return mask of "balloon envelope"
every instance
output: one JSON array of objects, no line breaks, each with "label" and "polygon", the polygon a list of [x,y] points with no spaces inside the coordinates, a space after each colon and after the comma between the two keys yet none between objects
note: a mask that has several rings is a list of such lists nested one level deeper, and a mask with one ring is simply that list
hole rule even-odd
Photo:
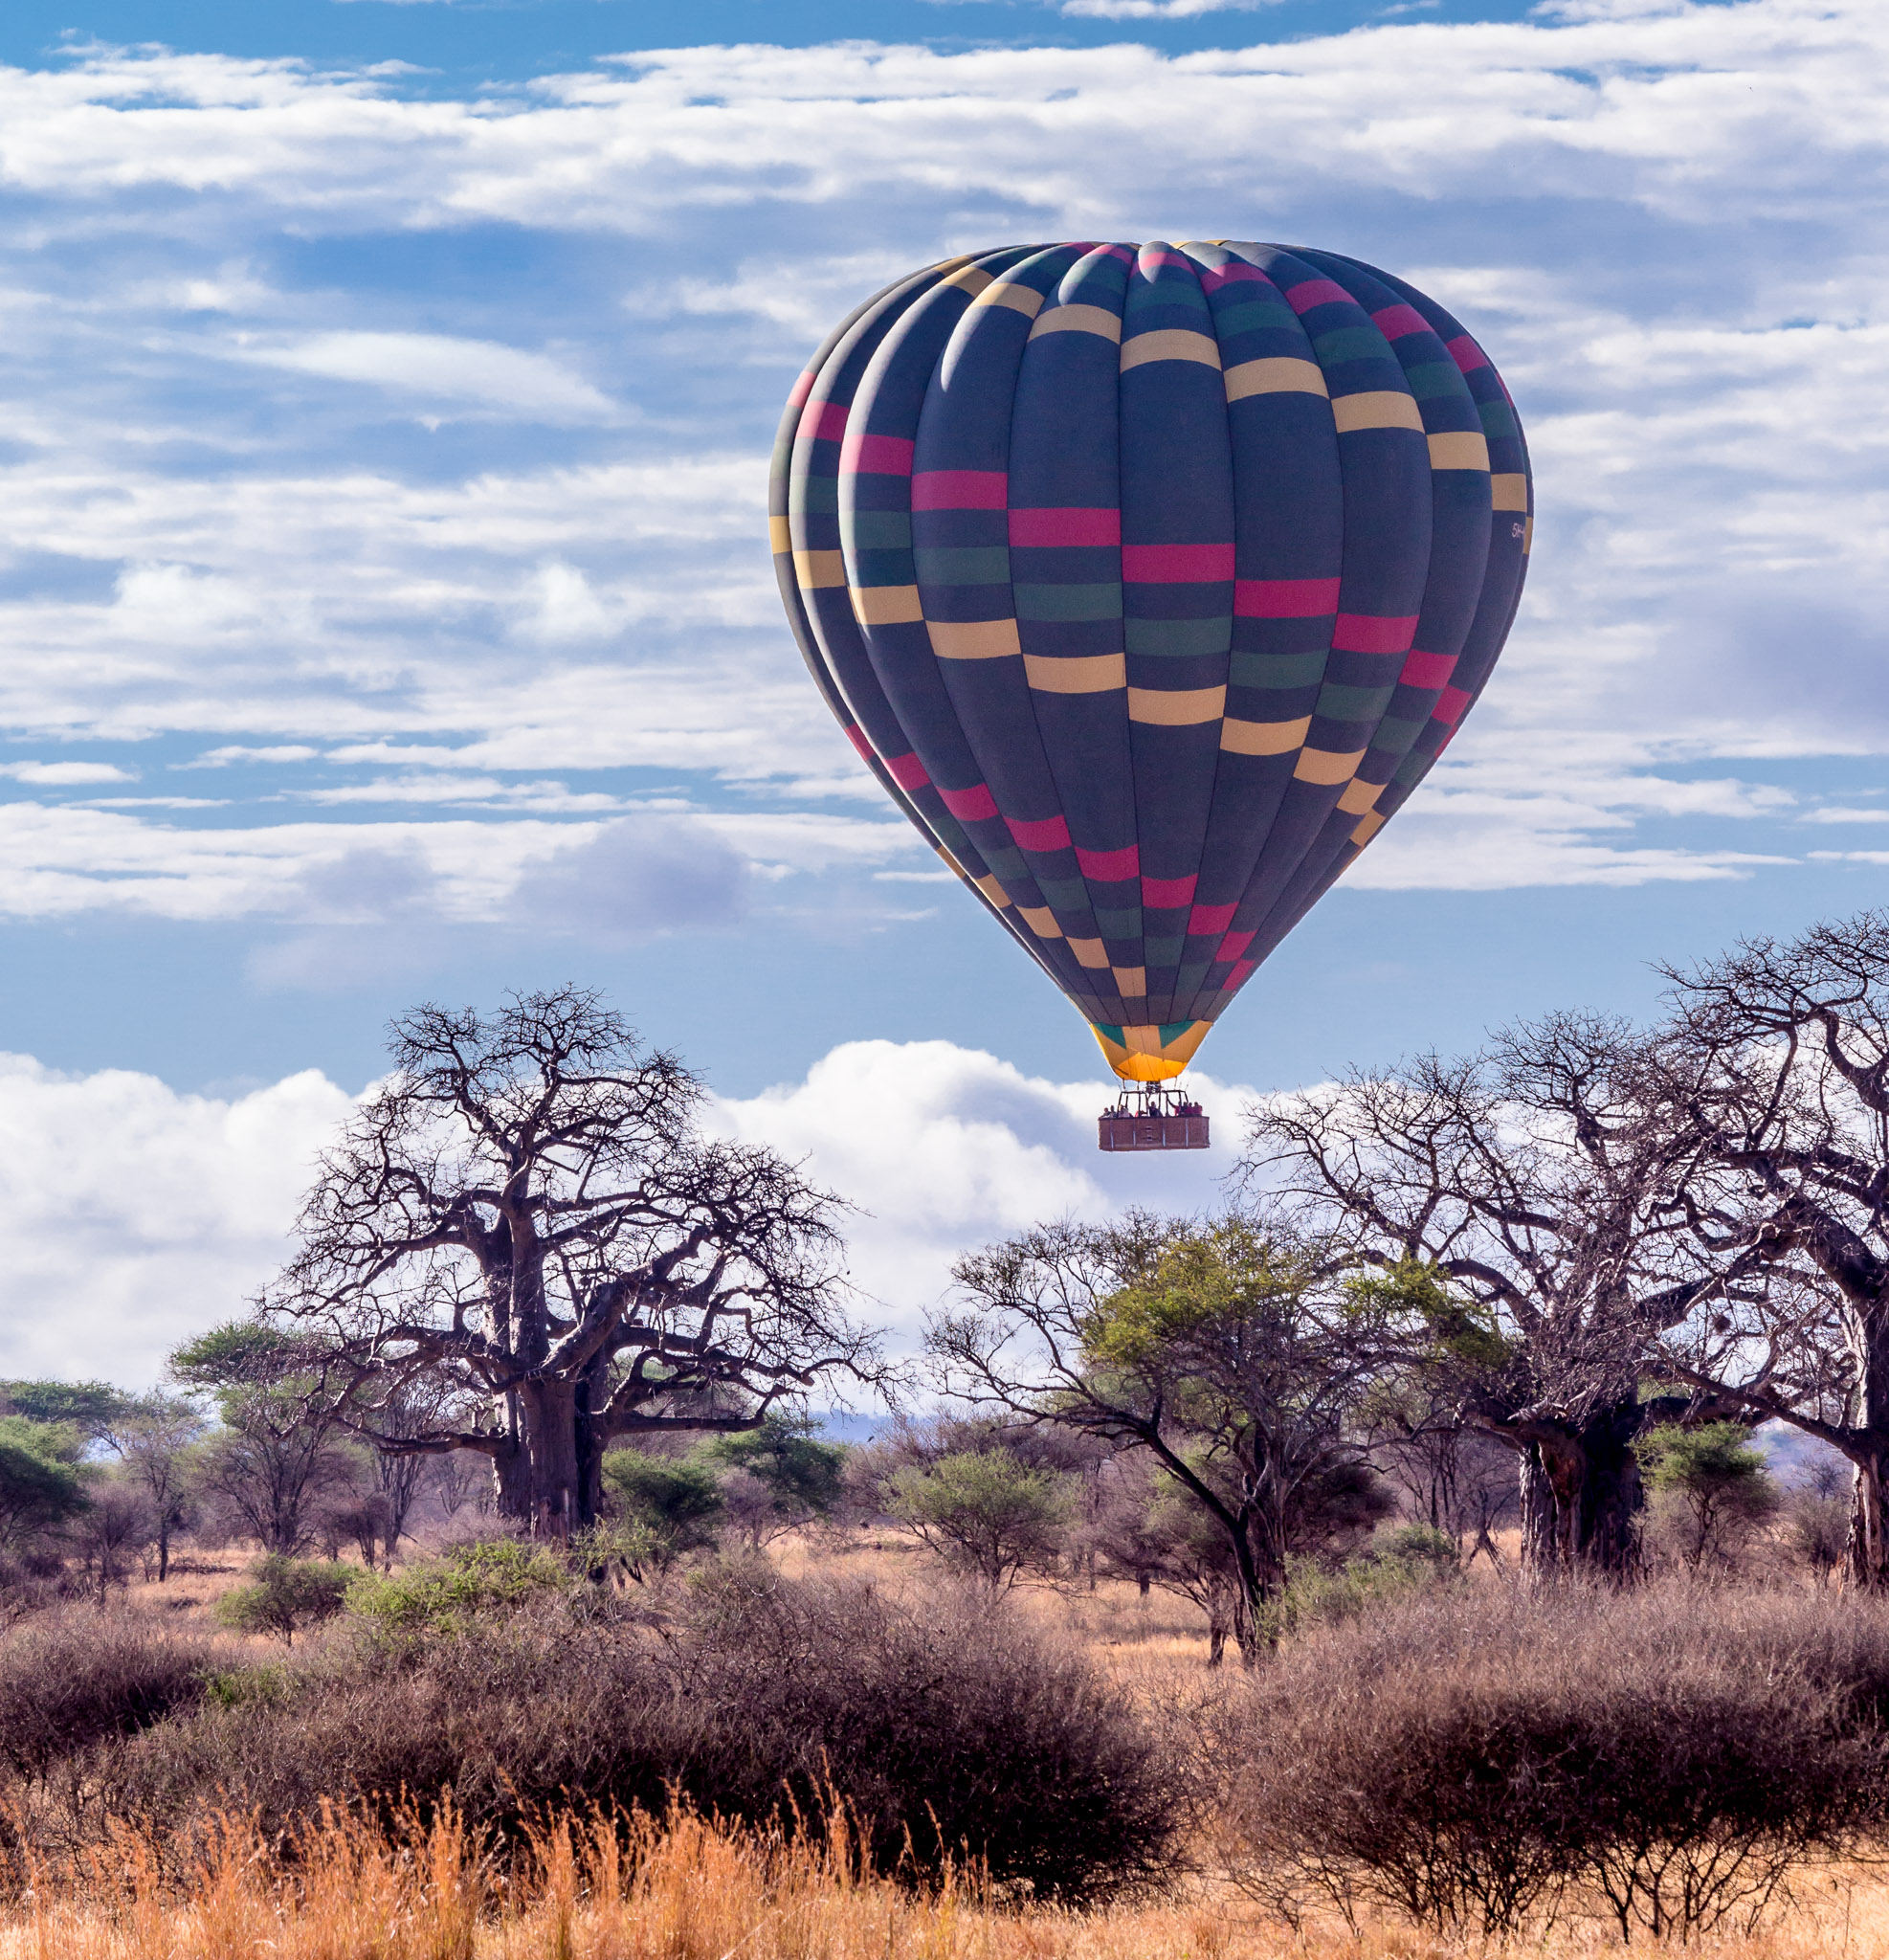
[{"label": "balloon envelope", "polygon": [[1519,600],[1533,521],[1531,480],[1519,419],[1495,368],[1454,317],[1395,277],[1329,252],[1254,244],[1064,244],[1010,247],[925,268],[868,301],[821,348],[795,389],[776,446],[769,512],[783,596],[810,670],[867,766],[944,859],[1087,1018],[1118,1076],[1151,1082],[1177,1075],[1244,982],[1411,794],[1489,679]]}]

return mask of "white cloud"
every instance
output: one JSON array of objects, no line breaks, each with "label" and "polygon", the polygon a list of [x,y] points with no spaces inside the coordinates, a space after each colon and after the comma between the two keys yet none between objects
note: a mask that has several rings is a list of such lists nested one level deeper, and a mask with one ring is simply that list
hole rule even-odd
[{"label": "white cloud", "polygon": [[[13,1311],[0,1320],[0,1373],[106,1377],[133,1387],[153,1381],[169,1348],[213,1322],[235,1315],[282,1260],[316,1158],[353,1105],[347,1092],[313,1070],[236,1093],[180,1094],[154,1077],[122,1070],[62,1076],[23,1056],[0,1056],[0,1153],[8,1164]],[[942,1042],[863,1041],[835,1048],[799,1080],[748,1099],[711,1099],[707,1121],[718,1132],[769,1145],[805,1163],[811,1175],[859,1207],[847,1225],[854,1275],[902,1345],[915,1339],[921,1309],[941,1296],[956,1253],[1056,1215],[1101,1217],[1131,1200],[1189,1214],[1213,1208],[1241,1130],[1239,1113],[1252,1092],[1189,1076],[1217,1128],[1213,1151],[1108,1158],[1096,1149],[1095,1116],[1107,1099],[1102,1078],[1064,1084],[1028,1076],[986,1054]]]},{"label": "white cloud", "polygon": [[34,760],[0,765],[0,776],[39,787],[57,787],[123,782],[133,779],[132,773],[114,765],[73,761],[48,763]]},{"label": "white cloud", "polygon": [[[776,884],[798,874],[865,871],[922,848],[904,822],[794,813],[634,812],[591,821],[516,816],[369,822],[293,822],[211,828],[168,824],[90,804],[52,806],[24,801],[0,805],[0,853],[10,871],[0,889],[0,912],[17,919],[63,918],[95,911],[184,921],[250,920],[354,924],[397,916],[457,924],[532,922],[620,937],[726,924],[740,916],[749,877]],[[449,779],[374,787],[374,800],[474,801],[463,784]],[[580,798],[509,793],[483,798],[497,809],[534,804],[564,811]],[[394,886],[362,875],[363,866],[400,866]]]},{"label": "white cloud", "polygon": [[1211,1151],[1106,1156],[1098,1149],[1096,1118],[1113,1097],[1099,1057],[1095,1080],[1063,1084],[1030,1076],[990,1055],[944,1041],[861,1040],[837,1046],[802,1079],[746,1100],[718,1100],[714,1120],[734,1136],[769,1145],[804,1164],[811,1177],[860,1209],[848,1231],[855,1279],[887,1311],[904,1340],[913,1338],[921,1312],[947,1288],[950,1262],[961,1251],[1058,1216],[1100,1218],[1133,1202],[1189,1214],[1213,1209],[1244,1128],[1239,1114],[1253,1093],[1191,1070],[1186,1082],[1215,1126]]},{"label": "white cloud", "polygon": [[[760,506],[769,425],[790,369],[823,327],[883,279],[949,250],[1018,234],[1310,236],[1396,265],[1463,314],[1498,355],[1529,420],[1542,510],[1531,584],[1500,676],[1458,744],[1411,809],[1374,845],[1354,882],[1629,882],[1738,876],[1779,850],[1761,785],[1700,760],[1889,751],[1889,702],[1880,686],[1889,428],[1857,404],[1889,393],[1889,16],[1864,0],[1571,5],[1522,22],[1411,24],[1171,57],[1136,46],[686,48],[458,100],[294,63],[98,49],[56,72],[0,71],[0,191],[31,200],[31,243],[9,265],[10,448],[0,452],[0,531],[19,559],[53,568],[0,588],[0,727],[34,742],[183,734],[259,770],[328,757],[309,794],[427,812],[603,813],[635,799],[581,779],[585,769],[658,770],[698,801],[762,785],[773,814],[874,791],[799,673],[772,591]],[[588,267],[544,295],[501,275],[475,301],[416,274],[356,289],[288,291],[283,237],[515,230]],[[120,234],[161,231],[175,265],[120,278]],[[515,412],[555,426],[466,453],[445,446]],[[1652,819],[1695,828],[1683,838],[1636,835]],[[176,311],[243,313],[228,323],[180,323]]]},{"label": "white cloud", "polygon": [[272,343],[239,335],[229,350],[231,358],[333,379],[369,384],[416,395],[481,403],[526,419],[589,419],[616,413],[608,397],[551,358],[495,343],[435,334],[357,331],[319,333]]},{"label": "white cloud", "polygon": [[8,1165],[8,1211],[14,1240],[8,1284],[10,1311],[0,1319],[0,1373],[104,1378],[139,1388],[154,1381],[170,1348],[217,1320],[233,1317],[280,1262],[314,1157],[347,1112],[349,1097],[313,1070],[232,1097],[180,1094],[150,1076],[117,1070],[83,1076],[61,1076],[22,1056],[0,1056],[0,1157]]},{"label": "white cloud", "polygon": [[1060,0],[1059,11],[1068,16],[1111,19],[1178,19],[1197,17],[1215,12],[1254,11],[1260,7],[1280,4],[1280,0]]}]

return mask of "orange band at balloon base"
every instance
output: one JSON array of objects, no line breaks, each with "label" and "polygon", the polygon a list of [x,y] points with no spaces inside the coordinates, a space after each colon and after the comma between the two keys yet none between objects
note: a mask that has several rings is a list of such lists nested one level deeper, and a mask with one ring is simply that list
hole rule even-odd
[{"label": "orange band at balloon base", "polygon": [[1212,1024],[1205,1019],[1185,1022],[1115,1027],[1091,1023],[1091,1028],[1113,1072],[1123,1081],[1159,1082],[1178,1077],[1191,1060]]}]

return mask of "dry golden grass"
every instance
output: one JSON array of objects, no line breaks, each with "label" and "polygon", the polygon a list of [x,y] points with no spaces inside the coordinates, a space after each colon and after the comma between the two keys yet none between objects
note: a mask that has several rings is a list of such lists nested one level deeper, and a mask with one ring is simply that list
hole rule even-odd
[{"label": "dry golden grass", "polygon": [[[128,1839],[82,1875],[42,1875],[27,1898],[0,1910],[0,1960],[1447,1960],[1477,1953],[1488,1960],[1574,1960],[1620,1950],[1612,1920],[1600,1910],[1506,1947],[1443,1940],[1389,1918],[1292,1929],[1239,1894],[1196,1885],[1164,1903],[1087,1914],[994,1906],[969,1876],[929,1896],[862,1874],[856,1860],[685,1818],[665,1829],[641,1821],[621,1835],[574,1818],[548,1826],[528,1870],[500,1866],[450,1821],[392,1845],[344,1818],[309,1835],[291,1868],[278,1863],[240,1824],[228,1828],[185,1897],[159,1886],[152,1859]],[[1205,1617],[1187,1600],[1107,1581],[1090,1590],[1020,1585],[1014,1597],[1033,1619],[1085,1645],[1131,1698],[1143,1683],[1200,1673],[1208,1655]],[[1687,1949],[1706,1960],[1873,1960],[1889,1955],[1889,1882],[1860,1868],[1805,1876],[1794,1898],[1754,1936],[1714,1935]],[[840,1570],[898,1591],[933,1570],[922,1551],[884,1530],[776,1545],[773,1555],[789,1573]],[[174,1627],[211,1628],[214,1598],[243,1578],[246,1559],[227,1551],[160,1586],[134,1586],[128,1608]]]},{"label": "dry golden grass", "polygon": [[[1616,1941],[1597,1921],[1511,1949],[1464,1949],[1392,1926],[1291,1931],[1236,1899],[1201,1898],[1162,1907],[1090,1915],[994,1910],[968,1882],[923,1898],[862,1874],[848,1854],[798,1848],[686,1818],[664,1830],[639,1822],[625,1832],[565,1819],[541,1835],[528,1871],[501,1873],[450,1818],[393,1846],[344,1819],[309,1835],[292,1873],[271,1860],[241,1826],[227,1828],[188,1901],[166,1898],[151,1877],[154,1862],[132,1843],[80,1885],[40,1884],[33,1899],[0,1927],[0,1960],[1435,1960],[1468,1951],[1577,1957],[1614,1949]],[[1760,1938],[1706,1940],[1690,1950],[1713,1960],[1844,1960],[1889,1952],[1889,1887],[1845,1878]]]}]

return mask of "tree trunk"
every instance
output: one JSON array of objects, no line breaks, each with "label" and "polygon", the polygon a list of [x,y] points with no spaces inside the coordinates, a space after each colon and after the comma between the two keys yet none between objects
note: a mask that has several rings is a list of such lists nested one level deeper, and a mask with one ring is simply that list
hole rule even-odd
[{"label": "tree trunk", "polygon": [[158,1511],[158,1580],[161,1585],[167,1580],[169,1562],[169,1523],[167,1510],[161,1505]]},{"label": "tree trunk", "polygon": [[1889,1590],[1889,1436],[1858,1432],[1860,1445],[1850,1452],[1855,1468],[1852,1519],[1845,1564],[1846,1584],[1854,1590],[1871,1592]]},{"label": "tree trunk", "polygon": [[1538,1419],[1517,1427],[1523,1439],[1521,1463],[1522,1559],[1524,1570],[1538,1578],[1580,1571],[1623,1584],[1636,1578],[1642,1567],[1641,1527],[1645,1493],[1631,1445],[1648,1418],[1646,1409],[1636,1402],[1619,1402],[1598,1411],[1578,1427]]}]

